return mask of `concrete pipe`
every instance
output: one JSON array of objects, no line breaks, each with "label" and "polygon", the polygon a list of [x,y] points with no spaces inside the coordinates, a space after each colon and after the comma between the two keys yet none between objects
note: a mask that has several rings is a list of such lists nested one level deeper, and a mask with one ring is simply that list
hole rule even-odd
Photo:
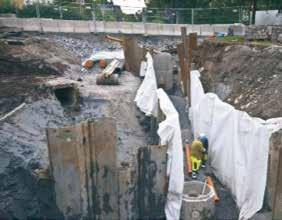
[{"label": "concrete pipe", "polygon": [[187,220],[203,220],[210,219],[213,217],[214,213],[214,203],[213,199],[214,193],[213,189],[207,184],[203,182],[197,181],[188,181],[190,182],[185,182],[184,187],[183,195],[182,212],[183,216],[182,219]]}]

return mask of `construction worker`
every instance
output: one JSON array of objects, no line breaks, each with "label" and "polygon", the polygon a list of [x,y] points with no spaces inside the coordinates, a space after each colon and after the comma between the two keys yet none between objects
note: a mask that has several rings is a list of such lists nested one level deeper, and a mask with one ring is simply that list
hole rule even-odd
[{"label": "construction worker", "polygon": [[195,179],[197,178],[198,171],[200,170],[202,164],[202,160],[205,149],[202,142],[199,140],[197,139],[193,141],[191,147],[191,155],[190,155],[192,166],[192,178]]},{"label": "construction worker", "polygon": [[205,152],[203,153],[202,164],[201,166],[203,167],[201,168],[205,168],[206,167],[206,163],[208,160],[208,149],[209,145],[207,136],[203,133],[201,133],[198,138],[198,141],[199,139],[202,143],[204,148],[205,148]]}]

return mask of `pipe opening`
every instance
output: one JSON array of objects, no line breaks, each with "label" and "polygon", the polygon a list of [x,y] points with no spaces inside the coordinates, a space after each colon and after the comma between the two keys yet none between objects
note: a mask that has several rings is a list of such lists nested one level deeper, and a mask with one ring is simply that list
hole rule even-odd
[{"label": "pipe opening", "polygon": [[54,91],[56,97],[63,107],[67,107],[75,105],[77,100],[76,97],[76,91],[74,87],[67,87],[63,88],[58,88],[54,90]]}]

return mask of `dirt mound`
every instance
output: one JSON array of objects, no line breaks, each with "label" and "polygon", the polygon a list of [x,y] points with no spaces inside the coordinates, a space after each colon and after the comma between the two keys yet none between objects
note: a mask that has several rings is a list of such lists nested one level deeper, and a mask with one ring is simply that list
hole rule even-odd
[{"label": "dirt mound", "polygon": [[282,47],[274,46],[266,47],[235,44],[236,45],[206,41],[199,47],[194,60],[198,68],[204,67],[201,78],[206,92],[214,92],[223,100],[231,104],[236,108],[248,112],[251,116],[260,117],[265,119],[282,116],[282,102],[278,102],[282,99]]},{"label": "dirt mound", "polygon": [[62,217],[56,205],[54,194],[53,181],[49,179],[40,179],[35,172],[37,170],[44,170],[48,165],[48,156],[45,132],[45,127],[63,125],[70,122],[70,118],[65,117],[63,108],[53,95],[50,90],[45,87],[44,83],[51,78],[58,77],[66,74],[70,74],[80,67],[77,59],[62,48],[44,40],[39,40],[31,38],[27,34],[17,37],[13,36],[13,40],[19,40],[24,42],[24,44],[8,44],[7,38],[3,38],[0,42],[0,116],[2,116],[24,102],[27,104],[20,112],[5,120],[0,122],[0,176],[1,180],[0,187],[0,219],[17,219],[38,218],[61,219]]},{"label": "dirt mound", "polygon": [[0,115],[2,115],[24,102],[36,99],[43,94],[41,84],[48,79],[56,75],[61,75],[71,70],[72,66],[78,65],[79,63],[77,58],[70,54],[62,48],[55,46],[48,41],[32,39],[26,36],[22,39],[26,42],[24,45],[10,45],[4,40],[0,42],[0,110]]}]

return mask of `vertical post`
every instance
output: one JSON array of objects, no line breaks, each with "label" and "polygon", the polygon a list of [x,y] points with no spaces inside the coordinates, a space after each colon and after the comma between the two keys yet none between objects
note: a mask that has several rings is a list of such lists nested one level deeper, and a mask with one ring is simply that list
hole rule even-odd
[{"label": "vertical post", "polygon": [[187,81],[188,101],[188,106],[191,106],[191,93],[190,89],[191,87],[190,83],[191,83],[190,73],[192,69],[193,55],[193,50],[197,49],[197,33],[190,33],[188,39],[188,70]]},{"label": "vertical post", "polygon": [[40,18],[40,13],[39,4],[39,0],[37,0],[36,7],[35,5],[36,9],[36,14],[37,18]]},{"label": "vertical post", "polygon": [[280,148],[279,151],[279,158],[278,163],[277,176],[276,183],[275,196],[273,204],[273,219],[280,219],[282,215],[282,208],[281,210],[282,204],[282,148]]},{"label": "vertical post", "polygon": [[166,198],[167,191],[166,162],[166,158],[167,146],[155,145],[150,145],[146,147],[139,148],[138,153],[138,188],[137,196],[138,200],[139,215],[140,219],[164,219],[165,214],[164,209]]},{"label": "vertical post", "polygon": [[239,18],[238,23],[241,23],[242,9],[241,5],[239,8]]},{"label": "vertical post", "polygon": [[142,18],[142,22],[145,23],[147,22],[147,12],[146,8],[143,8]]},{"label": "vertical post", "polygon": [[257,6],[257,0],[253,0],[252,7],[252,20],[251,20],[253,25],[255,25],[256,10]]},{"label": "vertical post", "polygon": [[60,5],[59,7],[60,19],[63,19],[62,6]]},{"label": "vertical post", "polygon": [[191,11],[191,24],[194,24],[194,8],[192,8]]},{"label": "vertical post", "polygon": [[188,70],[188,53],[187,36],[187,31],[186,27],[181,27],[181,36],[183,44],[184,50],[184,71],[182,72],[183,76],[182,77],[183,89],[184,95],[187,95],[187,86]]}]

